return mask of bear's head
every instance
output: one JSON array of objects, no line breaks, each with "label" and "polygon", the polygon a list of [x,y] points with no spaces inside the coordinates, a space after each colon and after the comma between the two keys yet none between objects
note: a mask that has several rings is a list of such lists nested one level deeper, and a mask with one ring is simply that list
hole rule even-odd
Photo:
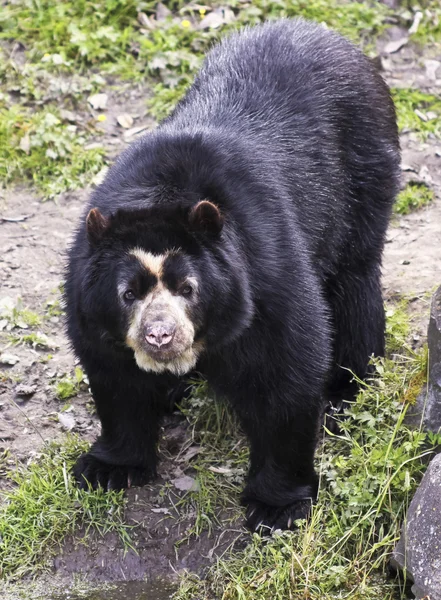
[{"label": "bear's head", "polygon": [[84,312],[92,320],[101,337],[133,351],[137,365],[143,370],[157,373],[170,372],[179,375],[187,373],[194,368],[200,355],[207,347],[214,349],[237,337],[250,323],[253,311],[248,279],[233,240],[224,229],[224,218],[217,205],[205,199],[190,206],[160,206],[137,210],[121,210],[105,217],[98,208],[91,209],[86,218],[86,229],[89,247],[89,254],[82,292]]}]

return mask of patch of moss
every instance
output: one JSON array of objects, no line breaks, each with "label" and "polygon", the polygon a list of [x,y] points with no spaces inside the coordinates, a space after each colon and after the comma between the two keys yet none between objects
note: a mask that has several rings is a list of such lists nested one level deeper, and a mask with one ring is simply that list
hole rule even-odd
[{"label": "patch of moss", "polygon": [[434,192],[424,184],[414,183],[409,183],[405,189],[401,191],[397,198],[393,209],[395,214],[406,215],[425,206],[434,200]]},{"label": "patch of moss", "polygon": [[415,89],[393,89],[392,92],[397,112],[398,124],[400,131],[406,130],[415,132],[422,140],[426,140],[430,133],[437,137],[441,137],[441,99],[433,95],[430,95]]},{"label": "patch of moss", "polygon": [[85,376],[84,373],[80,367],[76,367],[75,372],[73,377],[66,375],[56,381],[55,388],[55,392],[58,399],[62,400],[66,400],[77,395],[80,389],[80,385],[84,380]]},{"label": "patch of moss", "polygon": [[411,34],[411,40],[422,45],[441,42],[441,6],[438,0],[420,0],[417,2],[413,0],[406,0],[401,3],[401,8],[407,9],[401,13],[407,22],[407,24],[410,28],[415,20],[417,14],[422,15],[418,26],[415,32]]},{"label": "patch of moss", "polygon": [[27,180],[33,182],[45,198],[52,197],[66,190],[84,187],[92,176],[104,166],[104,150],[99,148],[85,149],[86,137],[76,126],[63,121],[56,110],[50,109],[34,112],[17,105],[2,108],[0,103],[0,180],[5,183]]}]

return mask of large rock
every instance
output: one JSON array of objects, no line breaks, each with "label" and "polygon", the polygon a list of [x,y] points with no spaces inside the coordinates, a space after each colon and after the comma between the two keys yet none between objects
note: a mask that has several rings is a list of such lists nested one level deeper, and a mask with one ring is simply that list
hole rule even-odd
[{"label": "large rock", "polygon": [[441,286],[436,292],[432,299],[430,319],[428,331],[429,365],[429,373],[428,386],[418,398],[415,406],[408,410],[407,422],[418,427],[422,423],[424,429],[436,432],[441,431]]},{"label": "large rock", "polygon": [[392,564],[406,570],[407,574],[414,583],[412,591],[417,599],[428,598],[432,600],[441,600],[441,454],[438,454],[432,461],[410,505],[401,538],[395,550]]}]

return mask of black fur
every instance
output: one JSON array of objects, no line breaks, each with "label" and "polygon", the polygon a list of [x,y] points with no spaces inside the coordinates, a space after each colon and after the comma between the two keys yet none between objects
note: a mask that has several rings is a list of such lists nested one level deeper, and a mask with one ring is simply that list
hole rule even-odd
[{"label": "black fur", "polygon": [[[384,352],[384,315],[380,284],[380,266],[385,234],[399,179],[399,148],[394,109],[386,86],[370,61],[345,39],[311,22],[286,20],[248,29],[229,37],[211,51],[193,85],[168,119],[124,152],[89,201],[87,211],[96,206],[109,221],[103,233],[98,219],[88,242],[84,217],[70,251],[66,291],[69,337],[87,373],[102,424],[102,435],[76,465],[77,480],[123,488],[129,479],[141,484],[155,475],[158,422],[167,408],[170,389],[178,382],[175,376],[141,372],[124,342],[126,318],[116,299],[116,278],[120,269],[133,269],[124,252],[135,245],[157,254],[171,248],[182,248],[182,255],[170,267],[169,280],[191,273],[201,281],[200,299],[193,311],[197,339],[205,339],[205,350],[196,366],[218,393],[226,396],[238,414],[251,446],[250,472],[242,499],[248,507],[248,526],[290,527],[293,519],[305,516],[318,491],[313,461],[317,435],[326,400],[350,399],[355,391],[348,369],[363,379],[370,355]],[[221,232],[209,225],[202,230],[191,228],[190,208],[205,198],[218,206],[224,223]]]}]

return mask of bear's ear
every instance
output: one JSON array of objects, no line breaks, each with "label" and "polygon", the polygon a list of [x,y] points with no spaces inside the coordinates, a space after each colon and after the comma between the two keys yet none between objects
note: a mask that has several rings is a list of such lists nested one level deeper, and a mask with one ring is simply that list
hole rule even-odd
[{"label": "bear's ear", "polygon": [[199,202],[190,210],[189,217],[189,223],[192,230],[203,233],[214,235],[218,235],[222,229],[224,220],[218,207],[207,199]]},{"label": "bear's ear", "polygon": [[88,241],[93,245],[97,245],[101,239],[104,233],[108,227],[110,223],[110,219],[106,217],[100,212],[98,208],[92,208],[89,212],[86,218],[86,226]]}]

